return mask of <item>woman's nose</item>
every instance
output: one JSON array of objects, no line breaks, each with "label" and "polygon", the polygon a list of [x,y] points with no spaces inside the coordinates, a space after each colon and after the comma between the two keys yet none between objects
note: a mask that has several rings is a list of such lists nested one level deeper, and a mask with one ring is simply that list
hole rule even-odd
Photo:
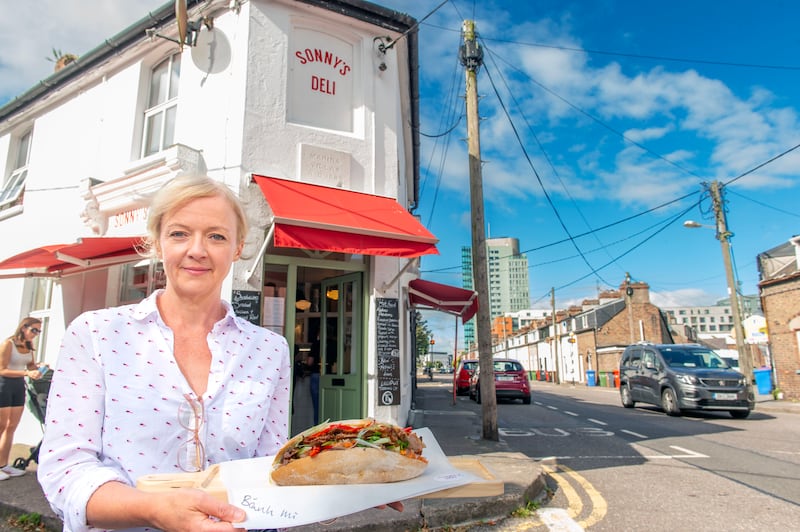
[{"label": "woman's nose", "polygon": [[190,242],[189,254],[192,256],[206,256],[206,242],[202,235],[192,235]]}]

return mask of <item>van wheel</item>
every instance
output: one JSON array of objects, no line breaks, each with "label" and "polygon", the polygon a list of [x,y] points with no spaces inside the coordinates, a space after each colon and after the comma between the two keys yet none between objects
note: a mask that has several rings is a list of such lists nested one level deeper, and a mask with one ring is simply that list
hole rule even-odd
[{"label": "van wheel", "polygon": [[632,395],[629,388],[628,384],[621,386],[620,390],[622,406],[626,408],[632,408],[635,406],[635,402],[632,398]]},{"label": "van wheel", "polygon": [[729,412],[732,418],[737,419],[744,419],[748,417],[750,413],[750,410],[733,410]]},{"label": "van wheel", "polygon": [[667,415],[672,416],[676,416],[680,415],[680,411],[675,394],[673,390],[669,388],[665,388],[662,393],[662,408]]}]

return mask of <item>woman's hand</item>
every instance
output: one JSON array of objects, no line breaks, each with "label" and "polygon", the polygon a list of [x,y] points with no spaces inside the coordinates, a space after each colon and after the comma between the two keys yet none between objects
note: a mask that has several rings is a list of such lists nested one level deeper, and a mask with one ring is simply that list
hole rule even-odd
[{"label": "woman's hand", "polygon": [[162,492],[147,493],[116,482],[108,482],[97,489],[90,499],[87,508],[87,519],[92,526],[99,528],[124,528],[148,526],[168,532],[230,532],[244,530],[233,525],[246,519],[245,511],[220,500],[201,490],[190,488],[180,488]]},{"label": "woman's hand", "polygon": [[192,489],[181,489],[170,493],[169,499],[156,516],[155,525],[162,530],[170,532],[226,532],[245,529],[234,527],[233,523],[241,522],[246,519],[246,511],[224,502],[200,490]]}]

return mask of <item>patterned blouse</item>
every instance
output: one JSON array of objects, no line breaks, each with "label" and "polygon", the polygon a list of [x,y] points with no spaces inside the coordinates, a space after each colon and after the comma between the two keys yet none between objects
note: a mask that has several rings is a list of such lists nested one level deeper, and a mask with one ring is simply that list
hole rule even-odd
[{"label": "patterned blouse", "polygon": [[133,486],[139,476],[157,473],[180,473],[177,454],[181,444],[195,435],[182,426],[178,418],[180,405],[187,401],[186,393],[193,401],[202,400],[206,415],[201,430],[208,464],[275,454],[288,437],[291,365],[287,342],[282,336],[235,316],[227,301],[225,317],[215,324],[207,339],[212,358],[206,394],[197,399],[173,357],[173,333],[160,316],[155,302],[160,290],[138,304],[87,312],[74,320],[65,332],[48,398],[45,435],[39,455],[38,477],[48,501],[64,522],[64,531],[93,530],[86,525],[86,505],[91,495],[101,484],[116,480]]}]

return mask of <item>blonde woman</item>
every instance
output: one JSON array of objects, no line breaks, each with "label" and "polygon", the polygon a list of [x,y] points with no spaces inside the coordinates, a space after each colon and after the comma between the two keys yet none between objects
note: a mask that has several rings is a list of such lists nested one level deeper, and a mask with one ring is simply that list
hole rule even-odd
[{"label": "blonde woman", "polygon": [[245,516],[244,511],[198,490],[178,489],[163,493],[148,493],[135,488],[137,477],[148,474],[203,470],[213,463],[274,454],[288,437],[291,361],[285,338],[236,316],[230,304],[221,298],[222,284],[242,251],[248,226],[242,205],[226,185],[207,177],[181,176],[168,182],[153,198],[148,217],[146,245],[151,254],[163,262],[167,285],[138,304],[87,312],[75,319],[66,330],[50,390],[45,434],[39,456],[38,479],[52,507],[64,519],[64,531],[116,529],[200,532],[231,532]]}]

